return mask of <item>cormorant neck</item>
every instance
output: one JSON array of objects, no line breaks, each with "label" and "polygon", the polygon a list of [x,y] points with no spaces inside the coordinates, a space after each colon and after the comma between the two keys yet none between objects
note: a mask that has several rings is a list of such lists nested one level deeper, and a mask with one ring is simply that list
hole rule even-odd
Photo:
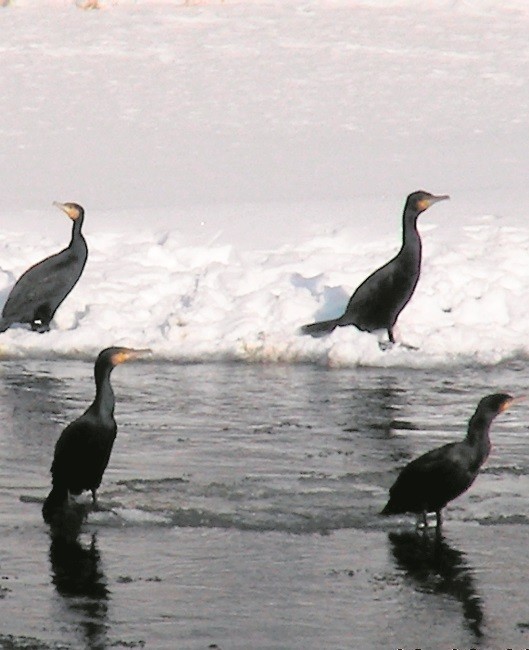
[{"label": "cormorant neck", "polygon": [[470,420],[468,427],[468,432],[465,440],[476,450],[480,459],[485,460],[489,453],[490,449],[490,443],[489,432],[493,417],[479,413],[475,413]]},{"label": "cormorant neck", "polygon": [[114,366],[106,364],[103,367],[96,364],[95,371],[96,395],[93,405],[100,417],[113,419],[115,401],[114,394],[110,381],[110,375]]},{"label": "cormorant neck", "polygon": [[84,218],[83,214],[73,221],[72,232],[70,247],[72,247],[76,242],[80,240],[80,239],[84,241],[84,239],[82,236],[81,231]]},{"label": "cormorant neck", "polygon": [[403,216],[403,237],[402,250],[406,250],[417,255],[420,260],[422,246],[420,236],[417,227],[417,219],[419,215],[417,211],[406,206]]}]

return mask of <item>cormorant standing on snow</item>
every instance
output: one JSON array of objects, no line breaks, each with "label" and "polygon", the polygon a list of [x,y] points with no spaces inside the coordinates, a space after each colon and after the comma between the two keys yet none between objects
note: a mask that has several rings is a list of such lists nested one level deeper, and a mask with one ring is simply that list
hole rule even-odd
[{"label": "cormorant standing on snow", "polygon": [[507,394],[500,393],[486,396],[479,403],[474,414],[469,421],[467,434],[464,440],[443,445],[428,452],[415,459],[403,468],[390,490],[390,499],[380,514],[387,515],[406,513],[414,513],[418,515],[418,524],[421,519],[426,527],[426,513],[435,512],[437,529],[442,525],[441,512],[447,504],[470,488],[476,478],[481,467],[488,457],[491,446],[489,436],[489,430],[492,422],[497,415],[507,410],[512,403],[522,398],[514,398]]},{"label": "cormorant standing on snow", "polygon": [[403,214],[403,242],[399,253],[383,266],[375,271],[361,283],[350,299],[344,314],[340,318],[305,325],[301,329],[301,333],[316,336],[330,333],[337,327],[352,325],[363,331],[387,330],[390,342],[394,343],[393,329],[400,313],[412,297],[420,275],[421,263],[421,241],[417,226],[417,217],[436,202],[450,198],[446,195],[436,196],[424,191],[418,191],[408,195]]},{"label": "cormorant standing on snow", "polygon": [[73,222],[71,242],[68,247],[58,253],[48,257],[28,269],[18,280],[12,289],[3,308],[0,323],[0,332],[5,332],[13,323],[29,323],[32,330],[42,333],[50,330],[49,325],[57,309],[71,291],[79,279],[86,263],[88,251],[86,242],[81,232],[84,216],[84,210],[79,204],[53,202],[56,206],[63,210]]}]

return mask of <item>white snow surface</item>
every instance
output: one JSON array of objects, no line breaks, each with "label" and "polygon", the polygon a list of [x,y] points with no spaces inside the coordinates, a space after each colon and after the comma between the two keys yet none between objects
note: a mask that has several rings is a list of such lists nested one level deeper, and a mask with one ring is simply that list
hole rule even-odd
[{"label": "white snow surface", "polygon": [[[90,357],[109,344],[151,347],[155,357],[181,361],[238,360],[269,362],[309,362],[333,365],[420,366],[466,363],[491,364],[529,354],[529,163],[529,4],[524,0],[189,0],[99,0],[100,10],[82,11],[73,0],[13,0],[0,10],[0,171],[0,307],[17,278],[29,266],[69,244],[71,224],[51,201],[73,201],[84,205],[89,258],[82,278],[58,311],[49,334],[38,335],[19,325],[0,335],[2,356]],[[416,292],[398,320],[397,338],[419,350],[399,345],[382,352],[376,336],[347,326],[320,340],[298,335],[303,323],[340,315],[357,285],[400,248],[402,208],[407,194],[418,189],[451,195],[451,201],[435,205],[418,219],[423,242],[423,270]]]}]

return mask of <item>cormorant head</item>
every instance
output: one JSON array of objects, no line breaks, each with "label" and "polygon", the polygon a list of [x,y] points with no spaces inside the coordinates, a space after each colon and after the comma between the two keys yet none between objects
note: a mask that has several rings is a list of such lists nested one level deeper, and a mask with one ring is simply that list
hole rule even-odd
[{"label": "cormorant head", "polygon": [[75,203],[68,202],[66,203],[61,203],[54,200],[53,204],[65,212],[69,218],[75,221],[84,215],[84,211],[83,207]]},{"label": "cormorant head", "polygon": [[524,397],[516,397],[516,398],[504,393],[495,393],[482,398],[477,407],[477,411],[490,416],[493,417],[505,411],[515,402],[521,401]]},{"label": "cormorant head", "polygon": [[151,353],[151,349],[137,349],[122,347],[110,347],[101,351],[99,354],[95,364],[96,367],[108,367],[112,368],[119,364],[145,356]]},{"label": "cormorant head", "polygon": [[419,214],[423,212],[433,204],[440,201],[449,199],[449,195],[433,195],[427,192],[420,190],[422,191],[417,191],[409,195],[407,199],[406,208],[408,208]]},{"label": "cormorant head", "polygon": [[136,349],[121,347],[117,348],[110,348],[110,361],[114,367],[115,366],[128,361],[137,359],[147,355],[151,353],[151,349]]}]

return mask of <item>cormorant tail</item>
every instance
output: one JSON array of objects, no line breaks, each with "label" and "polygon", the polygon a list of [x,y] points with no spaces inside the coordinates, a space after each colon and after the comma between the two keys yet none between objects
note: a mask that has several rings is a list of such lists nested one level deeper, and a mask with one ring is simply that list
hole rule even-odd
[{"label": "cormorant tail", "polygon": [[49,524],[53,524],[59,513],[63,511],[66,502],[68,497],[68,491],[66,487],[54,485],[43,504],[42,513],[44,521]]},{"label": "cormorant tail", "polygon": [[330,334],[338,325],[339,319],[331,319],[333,320],[322,321],[309,324],[303,326],[300,330],[302,334],[308,334],[314,337],[322,336],[326,334]]},{"label": "cormorant tail", "polygon": [[402,502],[397,499],[391,497],[383,509],[379,514],[383,516],[403,514],[409,511],[403,506]]},{"label": "cormorant tail", "polygon": [[45,521],[49,526],[52,539],[61,539],[67,542],[74,542],[77,538],[88,513],[88,508],[86,504],[80,503],[70,502],[68,498],[68,489],[62,486],[54,485],[44,503],[42,511],[43,517]]},{"label": "cormorant tail", "polygon": [[0,333],[7,331],[11,324],[10,321],[3,319],[5,318],[0,318]]}]

